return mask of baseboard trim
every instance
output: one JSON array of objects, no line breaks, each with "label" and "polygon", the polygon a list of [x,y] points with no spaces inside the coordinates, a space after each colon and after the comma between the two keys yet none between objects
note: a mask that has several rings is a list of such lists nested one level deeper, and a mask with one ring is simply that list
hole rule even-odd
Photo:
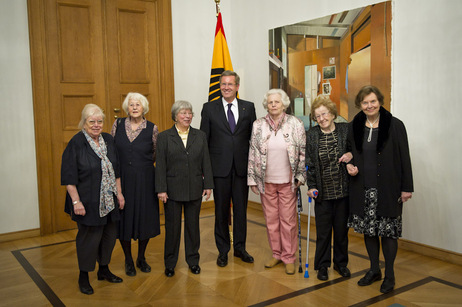
[{"label": "baseboard trim", "polygon": [[29,238],[33,237],[40,236],[40,229],[29,229],[31,230],[26,230],[22,231],[0,234],[0,243],[16,240]]},{"label": "baseboard trim", "polygon": [[[398,239],[399,248],[417,253],[426,256],[438,259],[447,262],[459,265],[462,265],[462,254],[455,252],[419,243],[404,239]],[[22,231],[0,234],[0,243],[21,239],[23,239],[40,236],[40,229],[31,229]],[[260,203],[249,201],[248,206],[249,208],[262,211],[262,208]],[[202,208],[214,208],[214,200],[202,202]],[[307,215],[301,213],[301,221],[306,223],[308,219]],[[349,236],[363,237],[363,235],[350,231]],[[315,225],[315,219],[312,215],[310,219],[311,224]]]}]

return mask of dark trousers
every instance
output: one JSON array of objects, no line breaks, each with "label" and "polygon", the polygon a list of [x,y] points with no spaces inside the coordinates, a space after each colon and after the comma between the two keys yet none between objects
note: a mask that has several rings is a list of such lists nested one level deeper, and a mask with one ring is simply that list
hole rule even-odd
[{"label": "dark trousers", "polygon": [[349,212],[348,201],[348,197],[335,200],[324,200],[320,202],[316,202],[315,207],[316,235],[316,247],[314,269],[317,270],[321,267],[330,267],[331,263],[331,253],[332,231],[333,230],[334,243],[333,262],[339,266],[347,266],[348,262],[348,229],[347,224]]},{"label": "dark trousers", "polygon": [[165,268],[175,268],[178,259],[180,242],[181,240],[181,226],[182,210],[184,207],[184,231],[185,259],[189,266],[198,265],[200,256],[199,254],[200,240],[199,217],[201,206],[201,199],[184,202],[179,202],[169,199],[164,207],[165,215],[165,228],[166,232],[165,236],[164,259]]},{"label": "dark trousers", "polygon": [[76,238],[76,245],[78,261],[80,271],[90,272],[95,270],[96,261],[101,265],[108,265],[110,262],[113,249],[115,245],[117,234],[117,227],[116,222],[110,221],[106,225],[96,226],[88,226],[78,223],[78,232]]},{"label": "dark trousers", "polygon": [[230,251],[229,220],[230,212],[230,204],[232,199],[233,213],[233,219],[232,223],[233,229],[233,245],[234,250],[244,251],[246,247],[247,219],[247,207],[248,195],[247,176],[242,177],[237,175],[233,167],[231,173],[226,177],[214,177],[214,183],[215,187],[213,192],[215,205],[215,240],[219,253],[226,254]]}]

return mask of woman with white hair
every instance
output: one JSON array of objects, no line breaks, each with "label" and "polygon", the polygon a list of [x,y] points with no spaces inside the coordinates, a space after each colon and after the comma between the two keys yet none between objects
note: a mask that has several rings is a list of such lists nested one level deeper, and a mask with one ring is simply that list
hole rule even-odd
[{"label": "woman with white hair", "polygon": [[125,201],[121,191],[119,168],[116,149],[111,135],[102,132],[104,121],[104,114],[101,108],[94,104],[87,104],[83,110],[79,126],[82,130],[75,135],[69,142],[62,156],[61,177],[61,184],[66,186],[67,192],[65,204],[65,212],[69,214],[73,220],[77,222],[78,230],[76,241],[77,256],[80,273],[78,282],[81,293],[90,295],[94,292],[89,282],[89,272],[94,270],[97,260],[100,266],[97,274],[98,280],[106,280],[112,283],[119,283],[123,280],[112,273],[108,267],[117,236],[117,222],[119,218],[119,210],[124,208]]},{"label": "woman with white hair", "polygon": [[297,247],[296,191],[299,186],[305,183],[306,176],[305,167],[305,148],[306,138],[303,122],[296,117],[285,113],[290,104],[290,99],[282,89],[271,89],[264,97],[263,106],[269,112],[266,116],[258,119],[254,122],[251,136],[248,167],[248,184],[253,192],[260,195],[264,214],[267,226],[267,233],[270,246],[272,250],[272,258],[265,264],[265,268],[271,268],[282,262],[285,262],[285,270],[287,274],[295,274],[295,254]]},{"label": "woman with white hair", "polygon": [[141,271],[147,273],[151,271],[150,265],[146,262],[145,253],[149,239],[160,234],[159,208],[158,199],[155,192],[155,169],[154,165],[156,158],[155,154],[158,134],[158,127],[153,123],[145,119],[144,115],[149,111],[149,103],[145,96],[131,92],[126,95],[122,107],[129,117],[116,119],[111,130],[119,156],[121,172],[122,191],[126,201],[126,208],[121,214],[118,236],[125,256],[125,271],[127,276],[135,276],[136,272],[131,250],[131,239],[138,240],[138,253],[136,265]]}]

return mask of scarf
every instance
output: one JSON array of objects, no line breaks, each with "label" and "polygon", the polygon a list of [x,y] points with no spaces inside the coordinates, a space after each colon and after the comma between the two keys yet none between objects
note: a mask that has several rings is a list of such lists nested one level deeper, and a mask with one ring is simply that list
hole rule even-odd
[{"label": "scarf", "polygon": [[269,114],[268,113],[265,117],[265,121],[266,120],[270,128],[270,131],[274,131],[276,136],[278,131],[281,127],[283,122],[284,122],[286,117],[286,113],[284,112],[281,116],[281,117],[277,126]]},{"label": "scarf", "polygon": [[115,208],[113,194],[117,194],[117,190],[115,178],[115,175],[112,164],[107,156],[107,149],[106,144],[101,134],[99,136],[99,148],[95,142],[88,134],[84,129],[82,131],[91,147],[95,153],[101,160],[101,165],[102,175],[100,187],[100,202],[99,209],[100,217],[104,217]]}]

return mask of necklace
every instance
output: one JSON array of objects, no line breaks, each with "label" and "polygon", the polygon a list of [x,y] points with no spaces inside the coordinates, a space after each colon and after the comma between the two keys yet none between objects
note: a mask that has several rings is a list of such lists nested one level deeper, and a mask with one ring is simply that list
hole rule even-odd
[{"label": "necklace", "polygon": [[367,119],[368,124],[369,122],[370,128],[370,129],[367,141],[370,142],[371,142],[372,137],[373,125],[379,120],[380,116],[380,114],[379,114],[375,121],[372,123],[370,122],[368,118]]}]

